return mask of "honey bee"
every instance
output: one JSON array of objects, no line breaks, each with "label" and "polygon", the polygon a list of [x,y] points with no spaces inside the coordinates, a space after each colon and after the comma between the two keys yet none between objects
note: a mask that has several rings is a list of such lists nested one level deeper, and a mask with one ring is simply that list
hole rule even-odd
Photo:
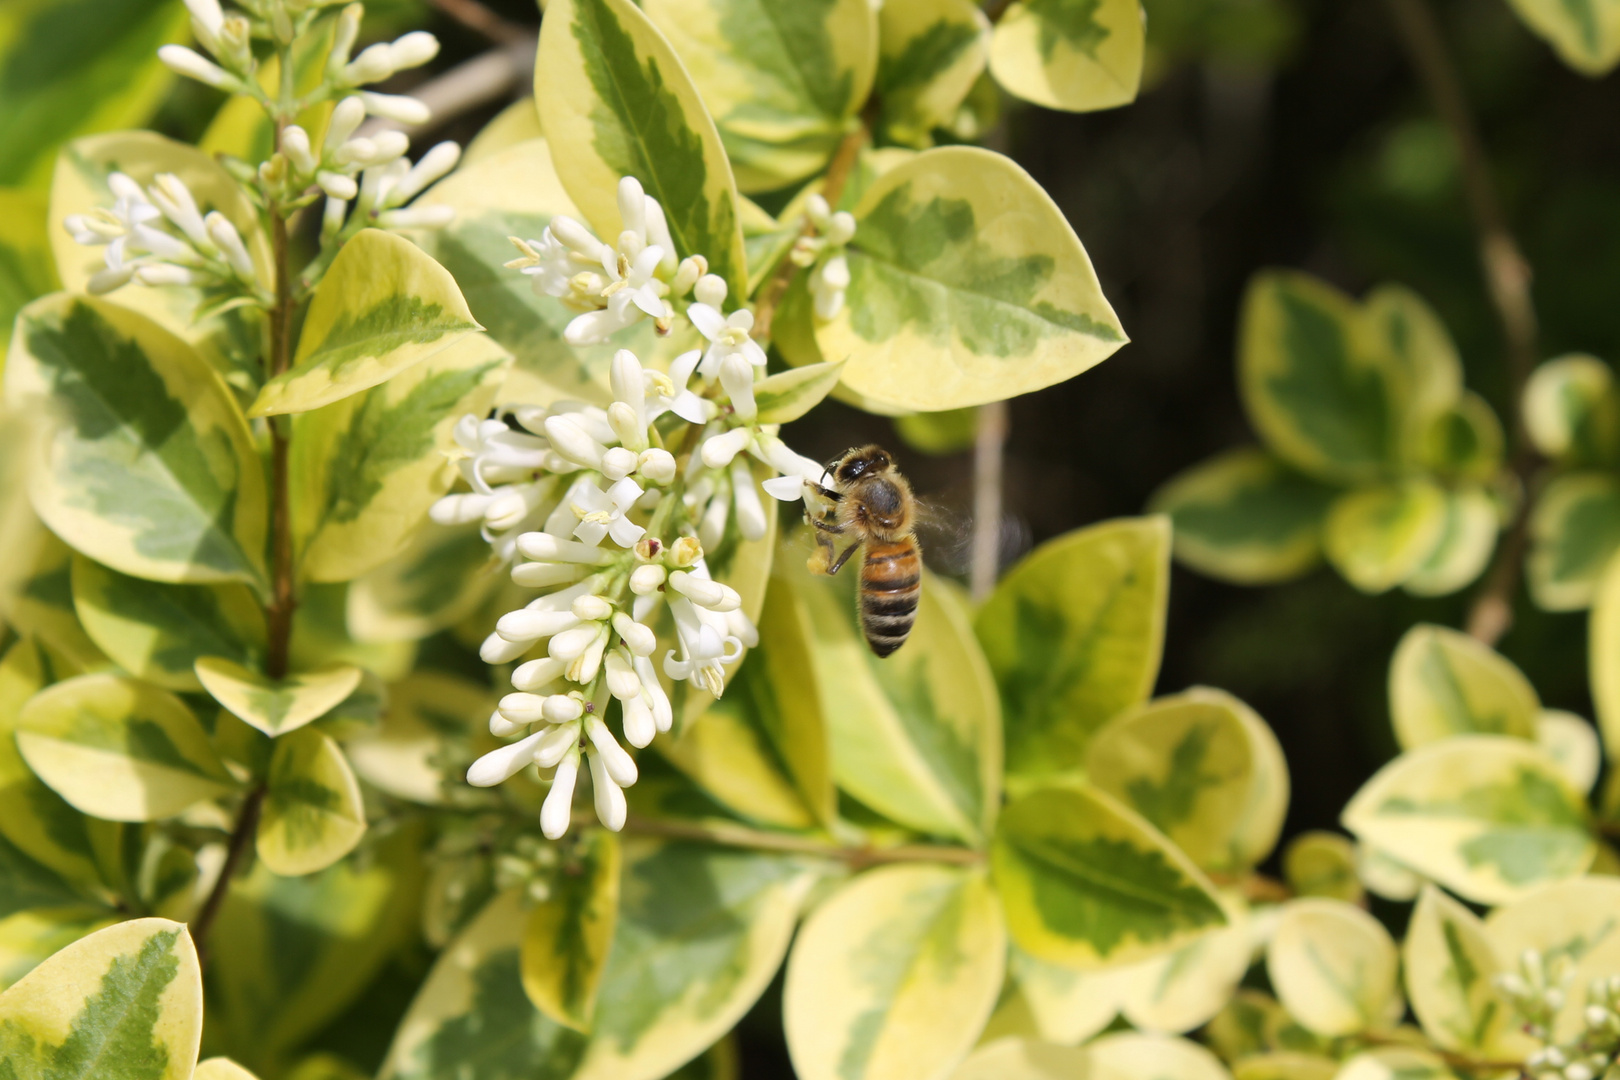
[{"label": "honey bee", "polygon": [[[914,534],[916,504],[910,486],[897,469],[890,455],[879,446],[870,445],[852,449],[827,463],[822,479],[829,483],[808,485],[824,503],[820,513],[810,515],[818,546],[808,563],[812,572],[835,575],[859,547],[865,547],[858,592],[858,612],[868,645],[878,657],[887,657],[904,644],[915,622],[921,591],[921,552]],[[853,541],[834,557],[838,537],[849,536]]]}]

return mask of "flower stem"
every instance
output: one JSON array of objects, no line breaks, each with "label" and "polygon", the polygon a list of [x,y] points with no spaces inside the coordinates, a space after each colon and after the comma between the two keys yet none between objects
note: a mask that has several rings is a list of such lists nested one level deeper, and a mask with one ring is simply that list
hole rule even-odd
[{"label": "flower stem", "polygon": [[205,957],[205,941],[222,905],[230,883],[246,854],[247,847],[255,834],[267,788],[261,781],[244,798],[229,840],[226,857],[210,893],[189,926],[190,932],[200,956]]},{"label": "flower stem", "polygon": [[[870,139],[875,114],[870,105],[862,115],[860,125],[844,137],[837,147],[824,179],[821,193],[830,207],[837,209],[839,201],[858,160],[860,151]],[[760,291],[754,314],[755,320],[752,335],[757,341],[769,341],[774,315],[799,268],[792,258],[790,247]],[[806,218],[799,236],[806,237],[814,234],[815,226]]]},{"label": "flower stem", "polygon": [[803,836],[765,831],[721,822],[699,823],[660,820],[630,816],[623,831],[628,834],[694,841],[743,849],[807,855],[844,862],[857,870],[876,865],[912,862],[929,862],[968,866],[981,865],[985,860],[984,852],[964,847],[947,845],[903,845],[883,848],[842,846]]},{"label": "flower stem", "polygon": [[[1425,0],[1388,0],[1398,34],[1439,116],[1450,131],[1458,151],[1465,197],[1474,223],[1487,291],[1502,327],[1508,363],[1512,468],[1527,489],[1537,463],[1526,433],[1519,404],[1526,383],[1537,362],[1537,319],[1531,294],[1531,267],[1509,228],[1462,85],[1433,14]],[[1467,632],[1488,644],[1495,644],[1512,624],[1514,599],[1520,579],[1531,501],[1527,496],[1521,503],[1491,569],[1474,600],[1467,619]]]}]

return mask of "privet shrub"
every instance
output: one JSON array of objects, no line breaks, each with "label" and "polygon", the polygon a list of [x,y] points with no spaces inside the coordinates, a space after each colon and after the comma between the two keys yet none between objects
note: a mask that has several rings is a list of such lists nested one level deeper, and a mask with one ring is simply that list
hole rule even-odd
[{"label": "privet shrub", "polygon": [[[0,665],[0,1077],[238,1080],[734,1077],[730,1031],[782,971],[782,1025],[802,1079],[1612,1076],[1620,1041],[1614,782],[1591,804],[1604,748],[1586,719],[1542,707],[1534,686],[1488,643],[1441,626],[1415,625],[1389,662],[1389,712],[1401,751],[1344,808],[1348,834],[1306,833],[1273,858],[1289,803],[1290,777],[1264,718],[1205,686],[1157,697],[1172,552],[1205,573],[1249,584],[1309,570],[1321,557],[1365,592],[1451,593],[1473,582],[1506,522],[1528,521],[1525,565],[1538,604],[1592,610],[1592,683],[1604,742],[1620,747],[1620,401],[1607,366],[1572,356],[1542,366],[1524,392],[1524,427],[1554,471],[1527,488],[1505,464],[1503,423],[1463,384],[1444,326],[1409,290],[1388,285],[1356,302],[1301,274],[1256,279],[1241,318],[1239,384],[1262,446],[1223,455],[1168,483],[1162,514],[1108,521],[1047,542],[974,606],[952,581],[924,573],[915,631],[880,661],[866,647],[855,608],[855,570],[827,578],[802,565],[826,467],[793,450],[779,430],[829,396],[891,415],[919,441],[959,439],[959,413],[1076,376],[1126,343],[1084,249],[1051,200],[1015,163],[971,144],[992,122],[998,86],[1031,102],[1081,111],[1133,98],[1144,61],[1136,0],[549,0],[539,36],[534,97],[500,115],[466,151],[434,145],[411,163],[401,125],[422,125],[426,107],[368,87],[431,60],[439,47],[421,30],[360,47],[362,8],[306,0],[186,0],[198,49],[156,53],[174,71],[233,94],[200,147],[139,130],[77,137],[28,176],[50,176],[48,208],[18,191],[0,240],[20,308],[5,361]],[[120,27],[126,46],[82,80],[128,93],[71,121],[78,132],[145,116],[165,85],[151,48],[179,28],[156,18]],[[1557,5],[1520,4],[1573,65],[1607,68],[1620,37],[1573,37]],[[1368,911],[1367,895],[1411,903],[1403,942]],[[773,216],[745,193],[796,191]]]}]

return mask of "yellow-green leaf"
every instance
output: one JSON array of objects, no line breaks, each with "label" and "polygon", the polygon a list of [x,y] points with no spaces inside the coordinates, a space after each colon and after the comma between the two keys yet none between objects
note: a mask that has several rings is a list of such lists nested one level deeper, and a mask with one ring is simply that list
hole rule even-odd
[{"label": "yellow-green leaf", "polygon": [[813,912],[800,934],[788,963],[783,1008],[789,1049],[797,1076],[804,1080],[884,1080],[889,1077],[944,1077],[968,1052],[992,1010],[1003,979],[1007,933],[992,890],[982,873],[921,864],[886,867],[857,876]]},{"label": "yellow-green leaf", "polygon": [[[0,187],[0,327],[10,327],[18,311],[29,301],[61,287],[55,272],[49,236],[49,221],[47,199],[42,193]],[[3,363],[6,344],[0,341],[0,363]]]},{"label": "yellow-green leaf", "polygon": [[1501,522],[1498,504],[1488,491],[1477,485],[1467,485],[1445,492],[1445,521],[1440,537],[1427,557],[1402,584],[1406,591],[1417,596],[1438,596],[1452,593],[1473,582],[1485,569],[1493,552]]},{"label": "yellow-green leaf", "polygon": [[351,852],[366,832],[366,819],[358,782],[339,745],[331,737],[315,729],[306,728],[278,738],[270,764],[266,794],[256,836],[256,854],[273,873],[297,877],[324,869]]},{"label": "yellow-green leaf", "polygon": [[1459,735],[1407,751],[1372,777],[1345,808],[1342,822],[1363,842],[1388,853],[1471,901],[1494,904],[1514,900],[1537,887],[1580,875],[1592,861],[1597,847],[1587,828],[1585,802],[1546,753],[1524,738],[1496,735]]},{"label": "yellow-green leaf", "polygon": [[1232,1080],[1335,1080],[1339,1071],[1339,1062],[1331,1057],[1288,1051],[1277,1051],[1246,1056],[1232,1062]]},{"label": "yellow-green leaf", "polygon": [[1229,1080],[1229,1074],[1216,1057],[1205,1048],[1188,1040],[1171,1036],[1132,1032],[1118,1032],[1096,1040],[1086,1047],[1089,1069],[1085,1080],[1157,1080],[1161,1077],[1174,1077],[1178,1080]]},{"label": "yellow-green leaf", "polygon": [[199,1062],[191,1080],[259,1080],[255,1075],[232,1060],[224,1057],[215,1057]]},{"label": "yellow-green leaf", "polygon": [[1190,859],[1143,819],[1094,788],[1078,787],[1040,790],[1013,802],[1004,812],[991,850],[996,880],[1012,936],[1020,947],[1040,959],[1080,969],[1118,964],[1171,951],[1207,929],[1227,921],[1209,882]]},{"label": "yellow-green leaf", "polygon": [[416,529],[404,551],[352,583],[347,595],[347,624],[357,640],[369,642],[418,640],[456,624],[473,613],[494,590],[502,586],[505,575],[477,521],[457,526],[442,526],[429,520]]},{"label": "yellow-green leaf", "polygon": [[1407,631],[1393,655],[1389,673],[1390,710],[1397,739],[1406,750],[1459,734],[1500,734],[1533,740],[1540,703],[1534,688],[1513,663],[1473,637],[1438,625],[1420,624]]},{"label": "yellow-green leaf", "polygon": [[1089,1057],[1084,1049],[1050,1043],[1028,1038],[1008,1037],[981,1045],[949,1074],[949,1080],[1080,1080],[1088,1076]]},{"label": "yellow-green leaf", "polygon": [[1546,40],[1565,63],[1580,73],[1594,77],[1606,74],[1620,59],[1620,6],[1606,0],[1577,0],[1573,3],[1550,0],[1509,0],[1510,4],[1530,29]]},{"label": "yellow-green leaf", "polygon": [[0,991],[5,989],[19,980],[55,953],[94,932],[121,921],[106,908],[89,906],[56,907],[19,910],[0,919]]},{"label": "yellow-green leaf", "polygon": [[165,919],[151,918],[127,921],[99,931],[65,948],[0,995],[0,1060],[13,1075],[49,1080],[190,1080],[196,1062],[202,1027],[202,986],[197,955],[186,926]]},{"label": "yellow-green leaf", "polygon": [[1401,438],[1397,406],[1398,370],[1353,300],[1319,280],[1299,273],[1264,272],[1251,281],[1239,320],[1239,387],[1251,423],[1272,451],[1293,467],[1331,483],[1374,478],[1391,460]]},{"label": "yellow-green leaf", "polygon": [[877,22],[875,10],[863,0],[809,0],[785,5],[767,0],[647,0],[643,8],[679,56],[714,120],[742,191],[774,191],[823,169],[871,89],[877,64]]},{"label": "yellow-green leaf", "polygon": [[1409,902],[1416,899],[1425,881],[1417,872],[1388,853],[1366,844],[1359,844],[1356,849],[1357,860],[1356,867],[1358,878],[1368,891],[1382,898],[1398,902]]},{"label": "yellow-green leaf", "polygon": [[1241,897],[1232,894],[1221,898],[1229,925],[1208,931],[1169,954],[1132,966],[1123,981],[1122,1007],[1125,1017],[1140,1030],[1182,1034],[1203,1026],[1224,1007],[1251,965],[1255,931]]},{"label": "yellow-green leaf", "polygon": [[932,129],[951,126],[962,103],[987,66],[990,26],[981,9],[966,0],[888,0],[879,11],[880,49],[876,90],[881,109],[879,122],[887,139],[922,148],[932,143]]},{"label": "yellow-green leaf", "polygon": [[1588,669],[1598,725],[1606,752],[1613,761],[1620,752],[1620,559],[1611,559],[1600,582],[1590,615],[1588,639]]},{"label": "yellow-green leaf", "polygon": [[347,619],[348,586],[342,583],[328,584],[311,583],[300,590],[299,602],[294,614],[290,664],[293,671],[312,670],[335,663],[354,664],[388,682],[404,678],[413,668],[418,643],[413,640],[360,641],[351,634]]},{"label": "yellow-green leaf", "polygon": [[[266,1075],[282,1072],[290,1052],[361,1000],[389,959],[417,941],[425,860],[423,831],[408,824],[365,848],[365,859],[349,859],[307,877],[279,877],[262,863],[232,884],[210,939],[209,1008],[211,1047]],[[521,987],[512,990],[521,1002]]]},{"label": "yellow-green leaf", "polygon": [[530,1001],[550,1019],[579,1031],[589,1031],[618,912],[620,880],[620,856],[618,838],[612,833],[601,831],[590,833],[572,848],[551,880],[550,894],[529,912],[521,949],[522,983]]},{"label": "yellow-green leaf", "polygon": [[256,664],[265,647],[265,623],[261,608],[250,590],[240,584],[204,585],[176,585],[133,578],[81,556],[74,556],[72,574],[74,607],[84,628],[103,651],[128,673],[169,689],[185,691],[202,689],[192,667],[198,658],[212,653],[242,664]]},{"label": "yellow-green leaf", "polygon": [[1020,995],[1024,998],[1041,1037],[1049,1041],[1066,1045],[1082,1043],[1107,1027],[1115,1018],[1135,970],[1128,966],[1082,971],[1035,958],[1014,944],[1009,949],[1009,976],[1016,981]]},{"label": "yellow-green leaf", "polygon": [[495,699],[488,687],[448,673],[422,669],[388,687],[388,706],[376,730],[349,739],[344,746],[357,774],[372,785],[399,798],[434,806],[445,800],[443,762],[447,753],[446,740],[465,736],[483,724],[494,709]]},{"label": "yellow-green leaf", "polygon": [[1385,354],[1391,364],[1395,397],[1390,403],[1397,418],[1397,448],[1408,461],[1417,458],[1434,422],[1454,408],[1463,391],[1461,360],[1449,332],[1433,309],[1415,292],[1401,285],[1383,284],[1369,292],[1363,302],[1363,312],[1373,341]]},{"label": "yellow-green leaf", "polygon": [[1601,769],[1602,755],[1597,734],[1592,724],[1576,714],[1561,710],[1542,710],[1536,718],[1534,740],[1558,766],[1575,789],[1583,793],[1591,793]]},{"label": "yellow-green leaf", "polygon": [[693,82],[666,38],[631,0],[560,0],[548,6],[542,28],[535,71],[535,95],[545,136],[554,145],[570,149],[555,162],[563,185],[599,236],[616,239],[623,228],[617,202],[618,181],[633,176],[662,207],[677,256],[704,255],[712,271],[727,281],[733,299],[746,295],[746,268],[735,181],[719,134]]},{"label": "yellow-green leaf", "polygon": [[1448,502],[1444,490],[1425,477],[1365,486],[1343,495],[1332,504],[1325,523],[1324,546],[1328,560],[1355,588],[1370,594],[1381,593],[1408,580],[1423,569],[1445,539],[1448,525]]},{"label": "yellow-green leaf", "polygon": [[1172,518],[1175,557],[1201,573],[1240,584],[1267,584],[1291,580],[1319,564],[1323,521],[1335,490],[1292,470],[1261,449],[1245,448],[1222,453],[1172,478],[1151,497],[1149,508]]},{"label": "yellow-green leaf", "polygon": [[493,117],[465,147],[460,164],[461,171],[465,171],[474,164],[518,144],[542,137],[543,133],[534,99],[528,95],[514,102]]},{"label": "yellow-green leaf", "polygon": [[234,782],[215,754],[202,727],[183,702],[165,690],[117,675],[92,673],[58,683],[40,692],[25,706],[17,722],[17,747],[34,772],[72,805],[87,814],[116,821],[148,821],[174,816],[199,801],[226,793]]},{"label": "yellow-green leaf", "polygon": [[1127,342],[1122,327],[1104,295],[1085,249],[1053,201],[1020,166],[1001,155],[974,147],[947,147],[921,152],[875,179],[856,207],[857,233],[846,253],[852,281],[841,313],[815,330],[822,356],[847,360],[842,382],[847,388],[894,411],[936,411],[1001,400],[1063,381],[1102,361]]},{"label": "yellow-green leaf", "polygon": [[1322,897],[1356,903],[1362,898],[1362,888],[1357,872],[1357,854],[1355,844],[1341,834],[1313,829],[1296,837],[1285,848],[1282,859],[1284,878],[1296,895]]},{"label": "yellow-green leaf", "polygon": [[1523,1057],[1537,1045],[1521,1032],[1510,1004],[1493,985],[1493,978],[1506,969],[1479,917],[1435,887],[1427,885],[1414,909],[1403,947],[1405,982],[1413,1011],[1432,1043],[1442,1049],[1477,1052],[1475,1056],[1498,1059]]},{"label": "yellow-green leaf", "polygon": [[1454,1080],[1456,1075],[1439,1056],[1419,1047],[1391,1046],[1378,1048],[1358,1054],[1348,1060],[1335,1075],[1335,1080]]},{"label": "yellow-green leaf", "polygon": [[791,577],[773,576],[758,625],[760,642],[729,684],[726,694],[675,739],[657,743],[658,750],[716,800],[741,816],[775,827],[804,828],[833,824],[835,800],[825,711],[842,707],[839,700],[825,701],[815,678],[813,643],[816,631],[803,591]]},{"label": "yellow-green leaf", "polygon": [[801,417],[822,400],[838,382],[844,366],[843,362],[815,364],[792,369],[769,376],[755,385],[754,390],[760,424],[786,423]]},{"label": "yellow-green leaf", "polygon": [[328,582],[351,580],[379,566],[403,550],[424,522],[430,505],[448,491],[457,474],[444,452],[454,446],[450,431],[461,415],[487,413],[507,364],[508,353],[487,336],[473,335],[461,338],[380,385],[300,415],[293,420],[290,468],[299,479],[291,506],[293,538],[301,575],[310,580]]},{"label": "yellow-green leaf", "polygon": [[1608,978],[1620,970],[1620,924],[1614,916],[1620,909],[1620,880],[1612,876],[1589,876],[1552,885],[1490,912],[1484,923],[1497,955],[1512,964],[1528,950],[1539,952],[1546,963],[1564,963],[1570,980],[1564,1004],[1556,1013],[1552,1036],[1560,1041],[1575,1037],[1584,1027],[1582,1012],[1586,1003],[1584,991],[1597,978]]},{"label": "yellow-green leaf", "polygon": [[1535,603],[1546,611],[1582,610],[1593,602],[1605,568],[1620,545],[1620,478],[1607,471],[1575,471],[1554,477],[1536,499],[1529,519],[1530,549],[1524,569]]},{"label": "yellow-green leaf", "polygon": [[1505,441],[1500,420],[1486,400],[1471,391],[1463,391],[1451,408],[1434,418],[1424,434],[1416,451],[1405,455],[1419,464],[1449,478],[1487,482],[1499,478]]},{"label": "yellow-green leaf", "polygon": [[[257,212],[243,189],[208,152],[148,131],[120,131],[78,139],[64,148],[57,159],[51,187],[49,237],[63,288],[76,293],[85,293],[91,275],[105,267],[104,248],[79,245],[61,224],[70,215],[88,213],[115,203],[106,179],[114,171],[123,172],[141,185],[151,185],[159,174],[173,174],[191,191],[201,213],[217,211],[229,219],[243,239],[254,262],[256,280],[268,284],[273,280],[271,248]],[[262,319],[255,309],[239,308],[198,321],[198,310],[218,297],[203,289],[190,286],[147,287],[131,283],[109,295],[108,301],[139,312],[189,343],[239,391],[251,396],[262,378]]]},{"label": "yellow-green leaf", "polygon": [[134,576],[172,582],[263,581],[267,506],[263,469],[246,423],[226,386],[193,348],[144,316],[103,300],[56,294],[31,303],[19,316],[5,372],[5,400],[9,408],[51,416],[40,433],[39,457],[30,475],[30,492],[36,511],[57,535],[91,558]]},{"label": "yellow-green leaf", "polygon": [[1590,355],[1572,354],[1545,361],[1534,370],[1524,390],[1522,413],[1526,431],[1540,453],[1564,465],[1583,466],[1613,465],[1620,456],[1620,393],[1610,366]]},{"label": "yellow-green leaf", "polygon": [[1288,902],[1275,926],[1265,959],[1271,983],[1289,1014],[1309,1030],[1330,1038],[1389,1026],[1398,1017],[1401,1006],[1397,984],[1399,958],[1396,945],[1382,925],[1362,908],[1337,900],[1310,898]]},{"label": "yellow-green leaf", "polygon": [[1135,100],[1142,75],[1145,44],[1144,14],[1136,0],[1020,0],[1007,9],[997,25],[990,47],[990,71],[1001,86],[1017,97],[1051,108],[1082,112],[1115,107]]},{"label": "yellow-green leaf", "polygon": [[980,610],[974,625],[1000,689],[1007,729],[1007,772],[1014,777],[1036,777],[1076,770],[1083,764],[1086,745],[1096,730],[1118,713],[1147,699],[1159,671],[1168,598],[1170,533],[1168,518],[1152,517],[1107,521],[1048,541],[1010,569]]},{"label": "yellow-green leaf", "polygon": [[814,666],[831,743],[833,774],[839,786],[878,812],[921,831],[983,843],[1000,802],[1001,715],[990,670],[974,637],[965,602],[925,570],[916,624],[903,648],[881,660],[869,650],[858,624],[854,579],[859,567],[849,567],[837,578],[798,578],[794,581],[808,607]]},{"label": "yellow-green leaf", "polygon": [[[32,637],[51,655],[52,661],[61,668],[56,677],[108,666],[110,661],[87,635],[74,609],[71,582],[72,550],[41,524],[24,497],[23,501],[0,507],[0,513],[9,514],[15,543],[0,548],[0,578],[9,579],[0,582],[0,616],[18,636]],[[29,456],[13,443],[18,452],[14,459],[27,469]]]},{"label": "yellow-green leaf", "polygon": [[204,689],[218,702],[236,716],[270,736],[282,735],[308,724],[329,712],[350,695],[360,683],[362,671],[353,665],[335,664],[311,671],[295,673],[278,680],[220,657],[202,657],[195,663],[195,672]]},{"label": "yellow-green leaf", "polygon": [[1214,872],[1244,872],[1269,854],[1280,832],[1289,797],[1289,778],[1282,751],[1269,727],[1248,706],[1222,691],[1197,688],[1180,695],[1161,699],[1117,717],[1094,736],[1087,750],[1086,771],[1092,782],[1150,821],[1203,869]]},{"label": "yellow-green leaf", "polygon": [[442,351],[474,331],[480,330],[451,274],[411,242],[379,229],[366,229],[347,241],[316,288],[301,330],[292,368],[265,384],[249,412],[252,417],[305,412],[342,399],[383,382]]}]

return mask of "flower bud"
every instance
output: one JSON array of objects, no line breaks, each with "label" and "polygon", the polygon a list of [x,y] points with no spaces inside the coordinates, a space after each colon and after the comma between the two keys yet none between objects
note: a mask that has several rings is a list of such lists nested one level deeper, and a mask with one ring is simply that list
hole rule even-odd
[{"label": "flower bud", "polygon": [[331,154],[348,141],[365,118],[365,107],[359,96],[348,96],[341,100],[334,108],[329,120],[324,145],[326,151]]},{"label": "flower bud", "polygon": [[621,721],[626,740],[633,746],[640,748],[647,746],[652,742],[657,730],[652,710],[646,700],[638,694],[621,702]]},{"label": "flower bud", "polygon": [[690,566],[703,557],[703,547],[694,536],[681,536],[670,546],[669,561],[671,565],[682,568]]},{"label": "flower bud", "polygon": [[719,310],[725,299],[727,292],[727,286],[724,279],[712,274],[705,274],[696,283],[694,291],[696,301],[702,303]]},{"label": "flower bud", "polygon": [[176,265],[160,263],[138,267],[134,272],[135,281],[147,286],[184,286],[193,284],[195,277],[192,271]]},{"label": "flower bud", "polygon": [[356,3],[346,6],[336,21],[333,33],[333,40],[327,59],[326,71],[328,78],[334,78],[338,76],[350,60],[352,49],[358,35],[363,15],[363,5]]},{"label": "flower bud", "polygon": [[368,47],[344,68],[342,78],[343,82],[353,85],[377,82],[387,79],[394,71],[390,47],[387,43],[377,43]]},{"label": "flower bud", "polygon": [[655,594],[666,582],[666,572],[663,566],[649,563],[638,567],[631,573],[629,582],[632,593],[643,596]]},{"label": "flower bud", "polygon": [[598,548],[543,532],[531,532],[520,535],[516,542],[519,552],[529,559],[545,562],[566,562],[593,565],[604,565],[613,560],[614,554],[611,550]]},{"label": "flower bud", "polygon": [[566,664],[547,657],[526,662],[514,670],[511,677],[512,685],[518,690],[532,693],[537,692],[563,675]]},{"label": "flower bud", "polygon": [[550,839],[558,839],[566,833],[570,821],[572,800],[577,776],[579,756],[577,749],[573,749],[558,763],[551,789],[543,803],[540,820],[543,835]]},{"label": "flower bud", "polygon": [[209,236],[219,248],[235,273],[245,282],[254,282],[256,278],[256,269],[234,224],[219,211],[211,211],[204,220]]},{"label": "flower bud", "polygon": [[398,38],[388,47],[393,70],[402,70],[420,66],[432,60],[438,53],[440,46],[438,40],[433,34],[423,31],[413,31]]},{"label": "flower bud", "polygon": [[571,418],[564,416],[551,416],[545,420],[545,429],[554,449],[566,459],[587,468],[599,469],[606,449],[588,434]]},{"label": "flower bud", "polygon": [[600,718],[593,715],[585,719],[584,730],[608,774],[615,783],[623,787],[632,786],[638,778],[638,771],[634,761],[618,744]]},{"label": "flower bud", "polygon": [[308,176],[315,172],[318,164],[313,156],[308,134],[300,125],[289,125],[282,134],[280,147],[299,174]]},{"label": "flower bud", "polygon": [[516,565],[511,572],[511,580],[518,585],[530,588],[543,588],[554,585],[567,583],[577,580],[581,572],[580,564],[552,562],[530,562]]},{"label": "flower bud", "polygon": [[642,452],[639,456],[639,473],[652,484],[666,485],[674,480],[677,470],[677,461],[668,451],[660,448],[652,448]]},{"label": "flower bud", "polygon": [[543,733],[538,732],[517,742],[498,748],[475,761],[470,767],[467,774],[467,782],[473,786],[487,787],[502,783],[531,763],[533,753]]},{"label": "flower bud", "polygon": [[627,816],[627,804],[622,788],[608,775],[608,768],[601,755],[590,755],[596,813],[603,826],[615,833],[622,829]]},{"label": "flower bud", "polygon": [[584,706],[578,697],[564,694],[554,694],[544,698],[544,720],[554,724],[567,723],[578,719],[583,715]]},{"label": "flower bud", "polygon": [[700,255],[692,255],[680,261],[670,285],[672,296],[679,297],[686,295],[707,271],[707,261]]},{"label": "flower bud", "polygon": [[656,634],[647,626],[634,620],[626,613],[620,612],[613,615],[612,624],[629,650],[636,656],[650,656],[655,651],[657,643]]},{"label": "flower bud", "polygon": [[508,641],[530,643],[540,638],[551,636],[576,625],[580,620],[570,611],[562,612],[524,608],[502,615],[496,624],[496,633]]},{"label": "flower bud", "polygon": [[490,717],[488,727],[491,734],[499,738],[505,738],[518,733],[529,725],[509,720],[498,711],[493,711]]},{"label": "flower bud", "polygon": [[600,621],[605,620],[613,613],[613,606],[601,597],[593,594],[587,594],[574,599],[571,609],[572,613],[579,619],[585,621]]},{"label": "flower bud", "polygon": [[518,692],[503,696],[498,703],[497,710],[498,714],[514,724],[530,724],[540,722],[543,718],[543,709],[546,698],[532,693]]},{"label": "flower bud", "polygon": [[738,525],[742,536],[749,541],[763,538],[768,528],[768,519],[754,482],[751,469],[746,461],[738,460],[730,467]]},{"label": "flower bud", "polygon": [[419,126],[431,121],[431,111],[427,105],[415,98],[404,95],[386,94],[361,90],[358,95],[371,115],[410,126]]},{"label": "flower bud", "polygon": [[576,748],[579,740],[579,726],[576,722],[554,725],[549,725],[543,732],[534,754],[535,764],[542,769],[553,768],[568,754]]},{"label": "flower bud", "polygon": [[175,44],[167,44],[158,49],[158,59],[172,71],[218,88],[235,89],[241,84],[222,68],[188,47]]},{"label": "flower bud", "polygon": [[621,446],[608,449],[604,455],[601,470],[604,478],[611,482],[619,482],[635,471],[638,463],[637,455],[632,451]]},{"label": "flower bud", "polygon": [[385,228],[403,229],[408,228],[442,228],[448,225],[454,220],[457,211],[447,204],[386,210],[379,214],[377,218],[379,225]]},{"label": "flower bud", "polygon": [[747,447],[753,438],[753,432],[745,426],[728,430],[705,440],[700,449],[701,462],[709,468],[722,469],[729,465],[735,457]]}]

